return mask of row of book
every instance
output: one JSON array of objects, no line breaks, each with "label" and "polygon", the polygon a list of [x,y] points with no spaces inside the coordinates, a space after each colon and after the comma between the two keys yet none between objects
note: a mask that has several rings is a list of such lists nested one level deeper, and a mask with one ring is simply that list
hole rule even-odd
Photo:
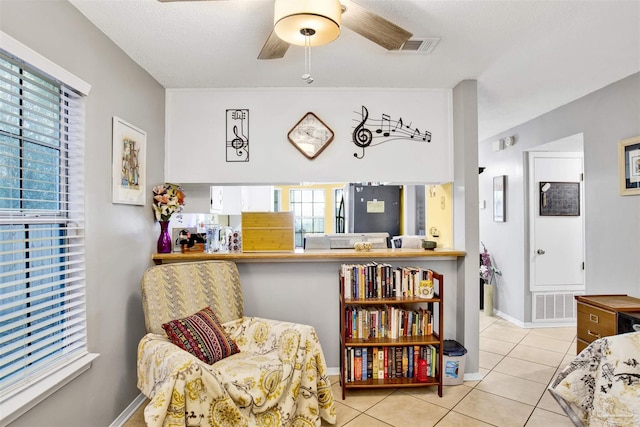
[{"label": "row of book", "polygon": [[376,379],[381,380],[386,379],[409,378],[420,380],[425,380],[429,377],[435,377],[438,371],[437,360],[437,347],[433,345],[370,347],[345,347],[344,378],[346,382],[360,381],[370,379]]},{"label": "row of book", "polygon": [[432,335],[433,331],[433,312],[421,307],[413,310],[390,305],[374,308],[367,308],[360,306],[345,306],[345,319],[344,323],[346,339],[358,339],[383,338],[396,339],[400,337]]},{"label": "row of book", "polygon": [[426,281],[422,286],[432,285],[434,271],[417,267],[395,267],[389,264],[369,263],[371,264],[342,264],[341,269],[341,275],[344,281],[344,299],[389,298],[411,297],[420,296],[421,282]]}]

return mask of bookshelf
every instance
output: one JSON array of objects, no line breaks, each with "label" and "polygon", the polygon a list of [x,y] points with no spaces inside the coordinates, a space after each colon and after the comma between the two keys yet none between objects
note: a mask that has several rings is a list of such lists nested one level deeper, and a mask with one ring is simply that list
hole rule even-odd
[{"label": "bookshelf", "polygon": [[[342,264],[339,275],[340,315],[340,380],[343,400],[347,389],[366,388],[438,386],[438,395],[442,397],[443,321],[443,276],[435,271],[413,267],[397,267],[389,264],[369,263],[365,264]],[[419,297],[419,283],[423,280],[430,280],[435,290],[430,298]]]}]

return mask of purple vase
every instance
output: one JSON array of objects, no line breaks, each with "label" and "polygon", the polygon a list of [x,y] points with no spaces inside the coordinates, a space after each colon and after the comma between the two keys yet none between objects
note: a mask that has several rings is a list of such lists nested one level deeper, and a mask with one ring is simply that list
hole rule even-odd
[{"label": "purple vase", "polygon": [[172,248],[171,245],[171,237],[169,231],[168,224],[169,226],[169,221],[159,221],[161,227],[161,231],[158,239],[157,246],[157,253],[171,253]]}]

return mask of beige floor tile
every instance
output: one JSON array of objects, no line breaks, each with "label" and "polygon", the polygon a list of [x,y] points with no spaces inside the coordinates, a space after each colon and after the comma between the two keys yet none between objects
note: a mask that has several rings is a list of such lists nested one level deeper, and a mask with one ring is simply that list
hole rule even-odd
[{"label": "beige floor tile", "polygon": [[546,384],[542,384],[494,371],[489,373],[475,389],[491,393],[523,403],[533,406],[537,404],[546,389]]},{"label": "beige floor tile", "polygon": [[506,356],[492,369],[495,371],[547,385],[552,378],[556,371],[556,368],[546,365]]},{"label": "beige floor tile", "polygon": [[553,412],[560,414],[565,415],[565,412],[549,392],[550,391],[545,391],[545,392],[537,405],[537,408],[545,409],[545,410]]},{"label": "beige floor tile", "polygon": [[365,414],[362,414],[357,417],[346,424],[345,423],[345,427],[388,427],[390,424],[385,423],[370,416]]},{"label": "beige floor tile", "polygon": [[144,420],[144,410],[150,400],[147,399],[121,427],[146,427],[146,424]]},{"label": "beige floor tile", "polygon": [[[354,409],[337,401],[335,402],[336,410],[336,424],[332,425],[335,427],[341,427],[361,414],[361,412]],[[322,426],[332,426],[324,420],[323,420],[322,421]]]},{"label": "beige floor tile", "polygon": [[547,427],[551,426],[556,427],[573,427],[574,425],[567,416],[560,415],[556,413],[547,411],[539,408],[536,408],[533,412],[526,425],[526,427]]},{"label": "beige floor tile", "polygon": [[437,425],[437,427],[489,427],[492,425],[483,422],[479,420],[461,414],[454,411],[450,411]]},{"label": "beige floor tile", "polygon": [[530,334],[539,335],[547,337],[570,342],[574,340],[576,336],[577,330],[575,326],[570,327],[544,328],[535,328],[530,330]]},{"label": "beige floor tile", "polygon": [[490,370],[494,368],[505,356],[501,354],[493,353],[487,351],[479,350],[479,367]]},{"label": "beige floor tile", "polygon": [[437,387],[413,388],[408,388],[400,390],[403,393],[445,408],[450,409],[454,407],[468,393],[472,390],[472,387],[462,384],[464,385],[448,386],[443,386],[443,396],[439,397],[437,393]]},{"label": "beige floor tile", "polygon": [[509,326],[496,322],[485,329],[481,332],[480,337],[484,337],[491,338],[498,340],[516,343],[520,342],[524,337],[528,335],[528,331],[524,330],[513,325]]},{"label": "beige floor tile", "polygon": [[483,379],[490,371],[491,370],[487,369],[480,367],[479,369],[479,373],[482,377]]},{"label": "beige floor tile", "polygon": [[448,413],[448,409],[432,404],[402,393],[395,393],[390,395],[380,402],[366,411],[366,414],[394,426],[401,427],[409,426],[416,427],[423,427],[433,426]]},{"label": "beige floor tile", "polygon": [[570,354],[566,354],[559,365],[559,367],[563,369],[565,367],[574,360],[577,356],[569,353]]},{"label": "beige floor tile", "polygon": [[514,348],[516,344],[496,339],[483,337],[481,336],[479,340],[479,349],[485,351],[503,355],[507,354]]},{"label": "beige floor tile", "polygon": [[512,427],[517,426],[524,426],[534,407],[529,405],[489,393],[474,389],[454,408],[454,411],[473,418],[498,426]]},{"label": "beige floor tile", "polygon": [[340,381],[340,376],[338,375],[330,375],[328,376],[330,383],[330,384],[334,384]]},{"label": "beige floor tile", "polygon": [[509,354],[510,357],[514,357],[520,359],[555,367],[558,367],[564,357],[565,356],[561,353],[542,349],[521,344],[518,344]]},{"label": "beige floor tile", "polygon": [[561,353],[564,355],[569,350],[571,343],[570,341],[565,341],[534,334],[528,334],[520,343],[520,344],[547,350]]},{"label": "beige floor tile", "polygon": [[339,383],[332,385],[332,388],[336,401],[348,406],[361,412],[365,411],[395,391],[393,388],[373,389],[351,389],[346,391],[346,396],[345,400],[341,400],[341,392]]},{"label": "beige floor tile", "polygon": [[484,311],[480,311],[479,318],[479,330],[482,331],[493,324],[500,318],[492,316],[487,316],[482,312]]}]

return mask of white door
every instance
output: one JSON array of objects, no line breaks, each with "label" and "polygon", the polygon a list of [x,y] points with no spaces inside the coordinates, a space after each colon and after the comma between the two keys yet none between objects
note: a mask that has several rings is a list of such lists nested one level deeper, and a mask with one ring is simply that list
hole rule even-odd
[{"label": "white door", "polygon": [[583,171],[583,158],[581,153],[531,152],[529,156],[530,244],[529,254],[530,258],[530,288],[531,292],[584,290],[584,196],[582,175]]}]

